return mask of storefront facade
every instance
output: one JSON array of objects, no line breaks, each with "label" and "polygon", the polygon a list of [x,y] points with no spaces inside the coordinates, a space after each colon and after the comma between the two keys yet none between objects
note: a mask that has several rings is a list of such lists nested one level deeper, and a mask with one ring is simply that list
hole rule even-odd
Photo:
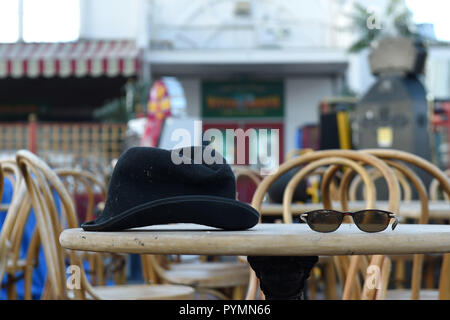
[{"label": "storefront facade", "polygon": [[[277,64],[272,61],[258,63],[232,62],[224,63],[225,60],[207,63],[174,61],[167,61],[170,57],[161,52],[161,56],[153,51],[148,57],[152,79],[157,79],[163,76],[172,76],[177,78],[183,86],[186,98],[187,112],[188,116],[202,120],[204,129],[215,128],[223,131],[227,129],[241,129],[245,131],[251,128],[258,129],[273,129],[279,131],[279,142],[278,146],[279,160],[283,161],[285,155],[290,151],[298,147],[297,136],[298,129],[307,124],[317,124],[319,120],[319,104],[322,99],[340,94],[345,82],[345,74],[347,67],[347,61],[344,55],[333,53],[326,58],[316,54],[317,61],[298,60],[294,62],[289,59],[283,60],[281,56]],[[185,53],[183,60],[187,57]]]}]

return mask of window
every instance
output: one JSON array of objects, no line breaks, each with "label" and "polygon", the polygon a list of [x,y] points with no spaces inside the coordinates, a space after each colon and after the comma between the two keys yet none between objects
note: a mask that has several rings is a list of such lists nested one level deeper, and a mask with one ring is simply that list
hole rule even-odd
[{"label": "window", "polygon": [[26,42],[64,42],[78,40],[80,29],[80,0],[2,0],[0,3],[0,42],[15,42],[21,39]]}]

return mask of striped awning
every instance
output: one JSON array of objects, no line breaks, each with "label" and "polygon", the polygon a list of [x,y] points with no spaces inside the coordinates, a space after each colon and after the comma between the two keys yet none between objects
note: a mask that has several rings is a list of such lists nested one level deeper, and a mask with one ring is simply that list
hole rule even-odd
[{"label": "striped awning", "polygon": [[94,77],[107,76],[112,77],[121,75],[124,76],[131,76],[137,74],[139,66],[139,50],[136,46],[134,41],[126,40],[107,40],[103,41],[97,40],[79,40],[81,41],[66,43],[24,43],[0,44],[0,78],[10,77],[17,78],[26,77],[30,78],[41,77],[70,77],[68,76],[80,77],[89,76]]}]

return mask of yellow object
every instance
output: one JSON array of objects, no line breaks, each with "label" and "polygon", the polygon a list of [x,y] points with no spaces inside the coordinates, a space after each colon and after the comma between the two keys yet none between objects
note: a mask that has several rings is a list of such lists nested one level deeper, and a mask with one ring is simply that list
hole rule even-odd
[{"label": "yellow object", "polygon": [[318,179],[314,177],[310,179],[312,180],[309,187],[307,187],[306,192],[307,194],[311,196],[313,204],[314,203],[319,203],[319,183]]},{"label": "yellow object", "polygon": [[337,120],[338,128],[339,140],[340,148],[343,149],[351,149],[351,131],[347,112],[343,111],[339,111],[337,114]]},{"label": "yellow object", "polygon": [[377,131],[377,142],[379,147],[391,147],[393,142],[393,131],[391,127],[379,127]]}]

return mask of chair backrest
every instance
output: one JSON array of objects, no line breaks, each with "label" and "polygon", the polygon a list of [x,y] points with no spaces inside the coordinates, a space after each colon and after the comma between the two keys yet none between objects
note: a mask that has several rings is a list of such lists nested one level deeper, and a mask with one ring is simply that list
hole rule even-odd
[{"label": "chair backrest", "polygon": [[[394,168],[394,172],[400,184],[402,193],[402,198],[403,202],[411,202],[412,198],[412,194],[411,187],[406,179],[402,173],[398,170]],[[356,175],[351,182],[348,192],[349,196],[348,196],[350,201],[357,201],[357,193],[358,189],[361,184],[362,180],[360,175]],[[371,177],[372,181],[376,181],[378,179],[382,178],[382,174],[374,168],[369,168],[368,171]],[[365,188],[362,189],[362,194],[365,200]]]},{"label": "chair backrest", "polygon": [[[439,199],[439,185],[440,187],[439,181],[435,178],[433,178],[430,184],[429,189],[429,194],[430,200],[434,201],[438,201]],[[446,201],[450,201],[450,196],[446,193],[444,191],[443,196],[443,197]],[[450,169],[446,169],[445,173],[450,180]]]},{"label": "chair backrest", "polygon": [[[51,170],[45,162],[27,150],[17,151],[16,160],[25,182],[34,212],[36,218],[40,241],[44,250],[44,254],[47,267],[47,275],[50,286],[51,293],[51,297],[55,299],[65,299],[69,298],[69,291],[66,285],[65,251],[59,244],[59,235],[63,228],[60,223],[60,219],[52,190],[57,193],[65,219],[69,228],[74,228],[78,227],[78,223],[74,208],[73,202],[63,184],[55,172]],[[73,292],[76,298],[84,299],[87,293],[98,299],[87,280],[82,264],[75,251],[70,251],[69,254],[71,265],[78,267],[79,273],[78,272],[80,286],[74,288]]]},{"label": "chair backrest", "polygon": [[85,221],[90,221],[94,219],[95,196],[94,189],[97,187],[100,191],[103,200],[105,200],[107,191],[105,183],[101,180],[97,178],[94,174],[88,171],[84,170],[74,169],[69,169],[64,168],[60,169],[54,169],[55,173],[67,184],[66,189],[69,190],[73,190],[72,195],[73,202],[75,203],[75,196],[77,192],[78,183],[81,183],[87,196],[87,203],[86,210],[83,215]]},{"label": "chair backrest", "polygon": [[245,166],[232,166],[232,170],[235,176],[236,181],[238,181],[240,177],[247,177],[256,185],[258,185],[262,179],[258,172],[255,170],[249,167]]},{"label": "chair backrest", "polygon": [[416,155],[403,151],[388,149],[364,149],[360,151],[366,152],[377,157],[382,159],[397,160],[410,164],[419,168],[425,171],[438,181],[440,186],[447,195],[450,196],[450,180],[442,170],[432,163],[425,159],[421,158]]},{"label": "chair backrest", "polygon": [[[387,181],[390,198],[389,203],[389,209],[393,212],[399,211],[397,207],[400,197],[400,192],[399,185],[391,169],[382,161],[373,156],[358,151],[350,150],[325,150],[308,153],[295,158],[282,164],[275,173],[266,177],[259,185],[254,195],[252,202],[252,206],[260,212],[262,202],[267,191],[270,186],[277,178],[291,169],[312,161],[328,157],[340,157],[350,159],[356,161],[363,161],[370,165],[374,166],[381,170]],[[332,205],[328,190],[322,190],[324,205],[331,207]],[[325,174],[323,179],[332,180],[333,177],[338,169],[338,166],[335,166]],[[322,188],[324,185],[322,182]]]},{"label": "chair backrest", "polygon": [[[231,167],[235,177],[236,183],[236,199],[246,202],[250,202],[252,196],[256,188],[259,184],[262,179],[258,171],[248,166],[238,165],[233,165]],[[244,190],[244,195],[238,193]],[[246,183],[250,179],[250,184]]]}]

